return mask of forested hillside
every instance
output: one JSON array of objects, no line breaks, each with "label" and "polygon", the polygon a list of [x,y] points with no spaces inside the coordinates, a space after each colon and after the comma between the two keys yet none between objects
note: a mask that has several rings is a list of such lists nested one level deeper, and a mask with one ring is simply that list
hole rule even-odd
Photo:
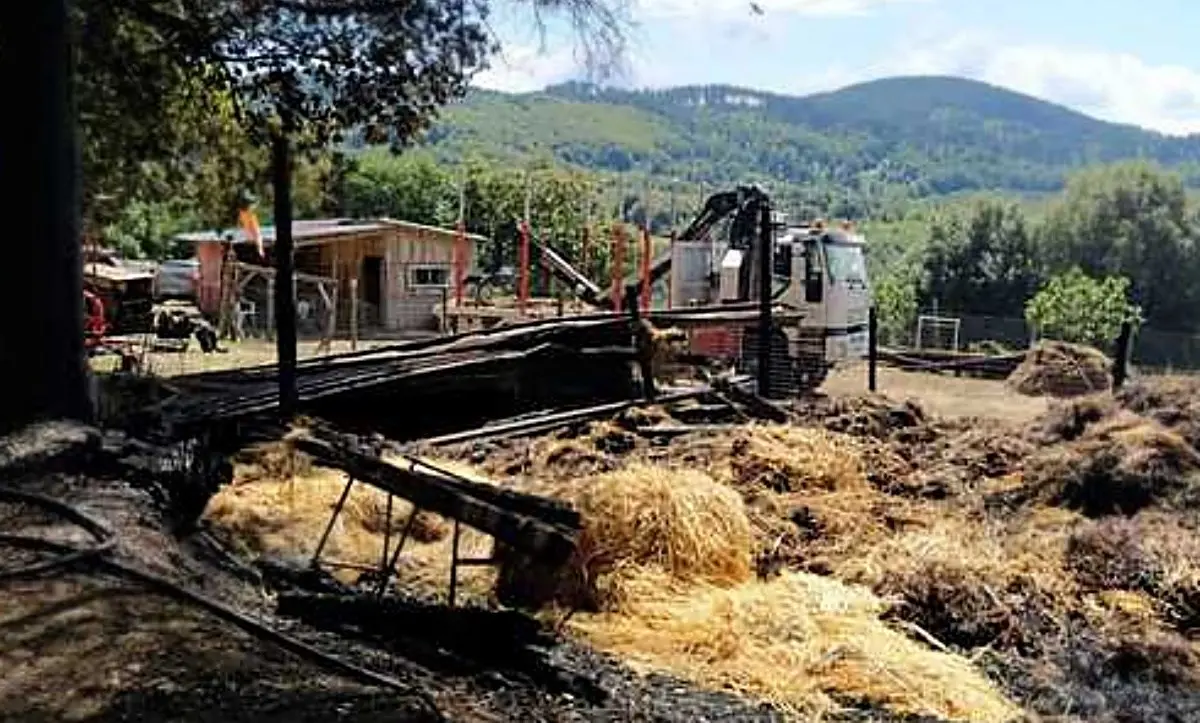
[{"label": "forested hillside", "polygon": [[1181,171],[1190,185],[1200,185],[1200,137],[1180,138],[1097,120],[1061,106],[971,80],[938,77],[908,77],[869,82],[833,92],[797,98],[725,86],[690,87],[650,91],[622,91],[573,82],[522,96],[475,90],[467,100],[446,110],[424,142],[447,161],[473,154],[513,162],[540,155],[588,169],[717,184],[756,181],[803,188],[790,191],[813,206],[834,206],[841,216],[867,216],[886,200],[985,190],[1034,193],[1061,190],[1069,170],[1093,164],[1141,157]]}]

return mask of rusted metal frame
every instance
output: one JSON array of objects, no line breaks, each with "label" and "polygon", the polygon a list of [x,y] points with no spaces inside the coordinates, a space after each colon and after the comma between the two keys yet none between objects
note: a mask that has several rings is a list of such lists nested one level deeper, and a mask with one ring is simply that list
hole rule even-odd
[{"label": "rusted metal frame", "polygon": [[393,517],[393,510],[394,496],[389,493],[387,497],[386,510],[386,520],[384,530],[384,537],[382,553],[380,561],[380,572],[386,575],[386,568],[389,558],[389,554],[391,538],[391,529]]},{"label": "rusted metal frame", "polygon": [[461,526],[459,521],[455,519],[453,525],[453,536],[451,554],[450,579],[449,584],[448,606],[454,609],[456,602],[458,575],[459,553]]},{"label": "rusted metal frame", "polygon": [[347,474],[347,482],[334,508],[333,512],[316,548],[309,565],[314,568],[318,567],[320,563],[320,557],[336,522],[342,511],[350,493],[355,481],[352,475]]},{"label": "rusted metal frame", "polygon": [[414,505],[394,551],[393,551],[390,559],[386,560],[380,581],[375,591],[376,598],[382,596],[391,580],[392,576],[395,572],[400,555],[410,535],[417,516],[420,510]]}]

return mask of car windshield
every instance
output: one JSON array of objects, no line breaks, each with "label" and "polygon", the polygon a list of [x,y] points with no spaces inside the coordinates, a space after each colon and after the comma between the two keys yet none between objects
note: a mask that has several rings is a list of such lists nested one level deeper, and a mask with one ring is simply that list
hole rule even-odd
[{"label": "car windshield", "polygon": [[829,275],[833,281],[865,281],[866,277],[865,263],[862,247],[858,245],[834,243],[826,243],[825,248]]}]

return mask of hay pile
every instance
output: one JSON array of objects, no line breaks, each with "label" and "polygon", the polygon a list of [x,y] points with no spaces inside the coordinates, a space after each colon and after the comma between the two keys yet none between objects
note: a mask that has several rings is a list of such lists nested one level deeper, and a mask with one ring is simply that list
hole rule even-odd
[{"label": "hay pile", "polygon": [[964,651],[988,645],[1002,649],[1027,646],[1039,636],[1056,630],[1056,620],[1070,608],[1075,588],[1070,576],[1062,573],[1068,531],[1078,518],[1072,513],[1057,513],[1028,520],[1019,531],[1006,530],[1003,525],[973,521],[952,514],[924,528],[893,536],[843,564],[838,571],[839,577],[869,586],[879,594],[900,601],[894,613],[942,643]]},{"label": "hay pile", "polygon": [[[212,498],[204,515],[215,531],[250,556],[307,557],[313,553],[347,480],[342,472],[312,465],[311,459],[284,442],[256,446],[240,454],[235,465],[234,482]],[[331,533],[322,558],[364,566],[379,565],[385,535],[390,533],[393,545],[414,511],[410,503],[394,497],[389,531],[386,494],[370,486],[355,484]],[[399,563],[399,583],[432,594],[443,594],[449,574],[450,524],[440,516],[419,510],[410,529],[410,537]],[[494,572],[485,568],[466,568],[460,572],[462,588],[468,596],[487,597],[494,583]],[[491,554],[491,537],[467,528],[463,533],[461,544],[464,556],[483,557]],[[482,479],[463,464],[439,461],[440,468]],[[353,583],[362,571],[343,568],[334,572],[344,582]]]},{"label": "hay pile", "polygon": [[1091,347],[1055,341],[1046,341],[1040,343],[1027,353],[1024,360],[1008,378],[1008,384],[1019,393],[1031,396],[1073,397],[1109,390],[1112,386],[1112,361],[1101,352]]},{"label": "hay pile", "polygon": [[628,577],[628,596],[620,611],[573,617],[570,628],[601,649],[656,670],[665,671],[694,682],[770,701],[799,720],[813,720],[838,708],[841,701],[881,706],[897,713],[957,721],[1013,721],[1020,711],[960,657],[933,651],[908,638],[879,620],[887,605],[865,589],[843,585],[835,580],[801,573],[786,573],[769,582],[751,582],[727,588],[703,584],[682,590],[670,577],[652,573]]},{"label": "hay pile", "polygon": [[1177,432],[1194,447],[1200,448],[1200,377],[1159,377],[1143,379],[1125,386],[1115,395],[1118,403],[1129,410],[1152,419]]},{"label": "hay pile", "polygon": [[[836,709],[835,698],[890,708],[899,713],[937,716],[949,720],[1011,721],[1017,710],[961,658],[927,650],[879,620],[887,605],[864,589],[849,588],[833,580],[788,571],[765,581],[754,580],[751,555],[761,543],[740,495],[703,472],[636,465],[556,488],[581,511],[584,523],[576,557],[557,579],[553,595],[559,603],[588,609],[569,618],[568,628],[605,652],[696,682],[767,700],[796,715],[806,717]],[[756,428],[745,440],[738,484],[766,489],[780,480],[779,471],[789,465],[796,478],[784,486],[827,494],[847,484],[868,489],[861,470],[835,436],[823,431]],[[512,586],[545,586],[543,579],[530,579],[532,567],[515,557],[506,557],[497,596],[512,597]]]},{"label": "hay pile", "polygon": [[557,496],[569,500],[581,514],[584,526],[577,540],[576,553],[563,570],[547,571],[506,550],[501,557],[497,596],[505,602],[536,606],[550,599],[564,606],[590,610],[617,609],[626,598],[625,583],[628,576],[650,568],[682,583],[736,584],[751,578],[753,535],[743,502],[736,492],[718,483],[703,472],[634,465],[624,469],[557,487]]},{"label": "hay pile", "polygon": [[1200,492],[1200,454],[1181,437],[1156,422],[1125,411],[1087,425],[1072,441],[1046,448],[1029,460],[1026,475],[1027,483],[1041,501],[1076,509],[1091,517],[1114,514],[1132,514],[1151,505],[1186,506],[1195,502]]},{"label": "hay pile", "polygon": [[867,394],[852,397],[825,399],[798,403],[800,414],[810,418],[819,419],[826,429],[859,437],[888,438],[898,431],[918,427],[927,421],[927,413],[915,400],[896,401],[880,394]]},{"label": "hay pile", "polygon": [[762,576],[786,567],[824,573],[852,550],[887,534],[888,525],[907,514],[910,507],[901,501],[888,500],[866,476],[865,461],[870,443],[818,428],[805,428],[782,425],[753,425],[739,431],[730,439],[714,440],[723,448],[712,456],[721,463],[712,466],[718,479],[739,491],[748,505],[757,536],[756,567]]}]

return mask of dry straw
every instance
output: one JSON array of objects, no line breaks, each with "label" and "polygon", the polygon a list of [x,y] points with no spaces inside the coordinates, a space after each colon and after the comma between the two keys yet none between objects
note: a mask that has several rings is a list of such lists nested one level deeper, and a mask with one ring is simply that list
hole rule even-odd
[{"label": "dry straw", "polygon": [[865,589],[847,586],[828,578],[789,572],[769,582],[751,582],[728,588],[698,584],[681,589],[678,582],[658,570],[625,577],[625,602],[619,612],[575,616],[569,625],[594,645],[647,668],[667,672],[707,686],[770,701],[795,718],[808,720],[837,708],[834,697],[868,702],[904,714],[927,715],[949,720],[1000,722],[1014,720],[1020,712],[961,657],[928,650],[878,619],[886,605]]}]

